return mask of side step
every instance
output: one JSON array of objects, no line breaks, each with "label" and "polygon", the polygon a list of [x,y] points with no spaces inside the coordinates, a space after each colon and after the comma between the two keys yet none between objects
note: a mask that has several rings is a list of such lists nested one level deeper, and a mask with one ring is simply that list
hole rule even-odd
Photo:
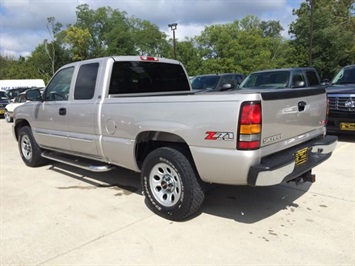
[{"label": "side step", "polygon": [[112,170],[114,166],[107,164],[100,164],[98,165],[99,162],[83,158],[76,157],[55,152],[51,151],[45,151],[43,152],[42,152],[41,156],[47,159],[55,161],[66,164],[83,169],[93,172],[104,172]]}]

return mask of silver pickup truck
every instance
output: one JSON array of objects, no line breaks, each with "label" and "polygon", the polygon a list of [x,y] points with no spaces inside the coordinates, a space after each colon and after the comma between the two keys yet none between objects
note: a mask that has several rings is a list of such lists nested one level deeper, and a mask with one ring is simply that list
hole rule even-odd
[{"label": "silver pickup truck", "polygon": [[311,169],[330,157],[336,145],[337,137],[325,135],[327,104],[325,89],[319,88],[286,89],[281,91],[269,88],[193,94],[185,69],[180,62],[162,58],[131,56],[116,56],[76,62],[61,67],[52,78],[42,94],[35,90],[28,91],[26,97],[30,101],[15,109],[13,132],[17,140],[22,159],[30,167],[40,166],[51,160],[73,165],[92,171],[108,171],[117,165],[141,173],[141,182],[147,206],[157,214],[171,220],[183,220],[197,212],[204,201],[204,183],[258,186],[268,186],[290,181],[302,182],[316,180]]}]

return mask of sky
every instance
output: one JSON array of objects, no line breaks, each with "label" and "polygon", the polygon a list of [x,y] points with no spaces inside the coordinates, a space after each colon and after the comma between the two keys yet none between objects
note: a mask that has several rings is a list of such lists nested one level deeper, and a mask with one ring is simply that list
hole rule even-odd
[{"label": "sky", "polygon": [[292,14],[292,9],[298,9],[304,0],[0,0],[0,55],[18,58],[20,56],[27,57],[45,39],[51,40],[47,27],[47,18],[52,17],[64,25],[74,24],[76,20],[76,7],[81,4],[88,4],[90,9],[94,10],[103,6],[127,12],[127,18],[132,16],[149,22],[158,26],[160,30],[172,38],[172,33],[167,24],[178,23],[175,33],[177,39],[182,41],[187,37],[192,37],[198,35],[209,25],[230,23],[236,20],[240,20],[248,15],[255,15],[261,20],[279,20],[284,29],[283,35],[287,38],[287,33],[290,23],[296,19]]}]

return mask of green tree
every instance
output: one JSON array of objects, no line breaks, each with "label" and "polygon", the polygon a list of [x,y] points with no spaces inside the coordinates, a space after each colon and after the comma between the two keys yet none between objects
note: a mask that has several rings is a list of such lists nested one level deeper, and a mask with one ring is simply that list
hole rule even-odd
[{"label": "green tree", "polygon": [[104,35],[104,39],[107,46],[106,55],[135,55],[139,53],[136,50],[132,32],[134,28],[130,25],[125,12],[121,12],[118,10],[110,10],[111,16],[107,21],[106,30]]},{"label": "green tree", "polygon": [[220,25],[213,25],[205,28],[201,35],[197,37],[198,46],[200,50],[200,54],[203,59],[200,69],[201,73],[233,72],[246,73],[261,69],[277,68],[289,66],[294,64],[292,61],[288,60],[292,54],[289,43],[281,37],[282,27],[278,21],[260,21],[256,16],[247,16],[240,21],[236,20],[232,23]]},{"label": "green tree", "polygon": [[27,62],[26,58],[20,56],[18,60],[9,59],[5,64],[6,64],[6,72],[2,79],[30,79],[41,78],[39,74],[36,70],[34,66]]},{"label": "green tree", "polygon": [[134,42],[135,52],[140,55],[164,56],[163,55],[168,44],[167,41],[167,35],[159,30],[158,26],[155,25],[146,20],[142,20],[133,17],[129,19],[129,24],[132,28],[131,35],[132,33],[132,38]]},{"label": "green tree", "polygon": [[90,35],[89,43],[87,51],[87,55],[89,58],[93,57],[97,57],[105,55],[106,46],[105,39],[105,35],[107,31],[108,20],[110,16],[114,11],[111,7],[101,7],[96,10],[89,9],[89,4],[82,4],[77,7],[77,12],[76,10],[77,20],[74,26],[80,28],[84,31],[88,31]]},{"label": "green tree", "polygon": [[[322,77],[331,78],[339,67],[355,62],[355,24],[354,9],[355,7],[354,0],[308,0],[301,4],[299,9],[293,10],[293,15],[298,16],[295,22],[291,23],[289,32],[292,36],[292,46],[298,56],[297,61],[299,66],[309,66],[309,53],[311,53],[311,63],[318,71]],[[310,42],[311,5],[313,5],[313,29],[312,48]]]},{"label": "green tree", "polygon": [[88,48],[89,44],[90,34],[89,30],[87,28],[83,29],[75,26],[69,26],[64,32],[65,38],[64,36],[64,41],[69,44],[71,45],[71,57],[73,61],[77,61],[87,59],[88,57]]},{"label": "green tree", "polygon": [[17,62],[17,61],[14,56],[4,56],[6,57],[0,56],[0,79],[8,79],[8,73],[11,66],[16,64]]},{"label": "green tree", "polygon": [[[33,67],[36,71],[36,75],[40,75],[37,77],[43,79],[47,83],[57,70],[63,65],[68,63],[72,61],[69,55],[69,51],[63,48],[59,43],[55,42],[49,45],[45,42],[40,44],[39,44],[31,54],[26,60],[27,63]],[[51,54],[52,48],[56,50],[54,61],[54,66],[52,68],[52,63],[53,61],[48,59],[48,53]]]}]

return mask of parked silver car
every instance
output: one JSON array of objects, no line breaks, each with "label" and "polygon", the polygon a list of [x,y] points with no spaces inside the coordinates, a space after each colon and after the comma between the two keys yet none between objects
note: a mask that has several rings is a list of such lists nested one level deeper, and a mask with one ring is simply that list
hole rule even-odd
[{"label": "parked silver car", "polygon": [[15,108],[23,104],[27,101],[26,98],[25,92],[22,93],[14,98],[15,99],[10,100],[10,103],[5,106],[4,115],[6,122],[13,122],[13,113]]}]

